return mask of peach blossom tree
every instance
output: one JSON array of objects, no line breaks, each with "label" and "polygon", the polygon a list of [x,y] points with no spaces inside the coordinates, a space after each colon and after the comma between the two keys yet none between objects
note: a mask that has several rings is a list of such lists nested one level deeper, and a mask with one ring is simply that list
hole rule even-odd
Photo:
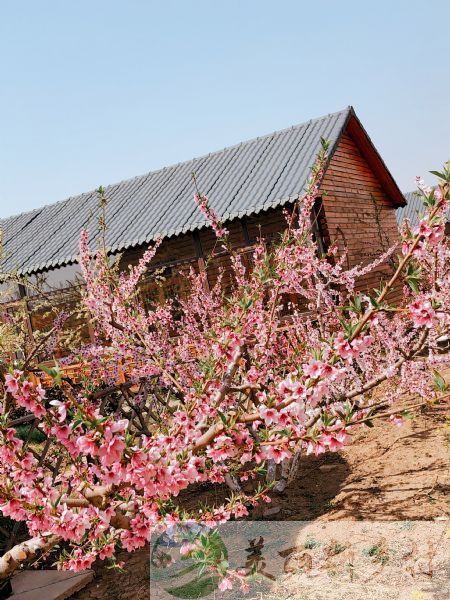
[{"label": "peach blossom tree", "polygon": [[[263,238],[252,248],[251,265],[229,243],[226,229],[198,189],[194,198],[216,233],[219,246],[230,255],[233,285],[225,292],[220,280],[212,289],[205,285],[206,272],[191,272],[189,296],[176,302],[169,300],[150,309],[142,303],[138,289],[159,244],[147,250],[137,265],[121,273],[112,265],[104,243],[91,252],[86,231],[81,232],[80,258],[85,284],[83,303],[91,315],[97,341],[72,357],[88,375],[75,382],[58,365],[51,369],[39,366],[37,349],[14,364],[5,356],[3,411],[0,420],[0,509],[4,516],[26,523],[30,539],[15,546],[0,559],[0,578],[8,577],[18,566],[58,545],[56,560],[59,568],[78,570],[88,568],[97,558],[115,563],[117,549],[135,550],[147,544],[153,531],[160,532],[180,522],[199,522],[211,528],[228,520],[247,517],[250,506],[269,501],[272,488],[280,490],[289,482],[302,455],[338,451],[351,440],[354,431],[382,417],[397,425],[428,404],[446,400],[450,393],[440,370],[449,358],[440,352],[439,343],[448,336],[450,325],[450,251],[443,232],[449,200],[450,169],[437,173],[439,185],[431,189],[419,178],[417,184],[424,204],[419,226],[402,225],[398,243],[368,265],[350,268],[333,245],[322,255],[312,233],[312,210],[323,175],[328,145],[324,141],[304,194],[286,216],[286,228],[278,242],[269,245]],[[44,460],[15,434],[14,406],[31,416],[48,441]],[[228,494],[222,503],[186,507],[182,491],[205,482],[228,485]],[[361,292],[358,281],[391,258],[397,267],[375,290]],[[211,560],[209,566],[221,579],[221,590],[236,582],[246,589],[245,576]],[[195,555],[196,543],[182,550]],[[126,417],[120,407],[126,404],[129,409]]]}]

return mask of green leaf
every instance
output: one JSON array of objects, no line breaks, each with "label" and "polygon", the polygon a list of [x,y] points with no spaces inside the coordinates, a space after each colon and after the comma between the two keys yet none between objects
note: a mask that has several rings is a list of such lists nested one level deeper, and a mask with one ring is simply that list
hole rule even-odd
[{"label": "green leaf", "polygon": [[42,364],[37,367],[48,375],[52,377],[56,377],[56,373],[55,369],[51,368],[48,367]]},{"label": "green leaf", "polygon": [[399,413],[402,417],[406,419],[411,420],[414,418],[414,415],[406,409]]},{"label": "green leaf", "polygon": [[173,574],[168,577],[171,578],[175,578],[183,576],[197,569],[198,565],[194,563]]},{"label": "green leaf", "polygon": [[196,599],[207,596],[217,589],[220,579],[216,576],[211,576],[209,575],[192,581],[178,587],[169,588],[165,589],[167,593],[177,598]]},{"label": "green leaf", "polygon": [[369,296],[370,304],[371,302],[372,307],[377,308],[379,307],[379,303],[376,300],[376,299],[371,296]]},{"label": "green leaf", "polygon": [[445,380],[442,376],[438,371],[434,371],[435,374],[434,381],[435,388],[439,391],[443,393],[449,390],[449,386],[445,381]]},{"label": "green leaf", "polygon": [[406,270],[405,279],[412,290],[417,294],[419,290],[419,284],[421,280],[421,275],[422,275],[420,267],[416,267],[409,263]]},{"label": "green leaf", "polygon": [[446,180],[446,175],[438,171],[430,170],[432,171],[428,171],[432,174],[443,180]]},{"label": "green leaf", "polygon": [[41,364],[37,367],[51,377],[54,381],[56,385],[60,386],[62,382],[62,377],[63,373],[59,367],[58,363],[55,360],[55,367],[51,368],[46,366],[46,365]]},{"label": "green leaf", "polygon": [[351,337],[352,334],[356,326],[353,325],[342,319],[340,319],[340,322],[345,332],[347,337]]},{"label": "green leaf", "polygon": [[227,424],[226,416],[219,410],[217,410],[217,412],[220,418],[224,425],[228,425]]}]

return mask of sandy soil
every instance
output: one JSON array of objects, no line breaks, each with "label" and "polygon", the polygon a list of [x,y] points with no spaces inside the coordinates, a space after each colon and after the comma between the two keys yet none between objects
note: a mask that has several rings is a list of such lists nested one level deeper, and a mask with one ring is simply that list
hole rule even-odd
[{"label": "sandy soil", "polygon": [[377,424],[373,429],[360,430],[354,437],[353,442],[342,452],[305,460],[294,483],[280,501],[282,511],[280,519],[346,519],[395,520],[431,519],[444,515],[450,516],[450,470],[450,423],[447,419],[446,407],[441,406],[428,411],[400,428],[388,423]]},{"label": "sandy soil", "polygon": [[[314,520],[314,526],[337,520],[366,521],[399,521],[432,520],[445,522],[450,519],[450,423],[447,407],[436,407],[425,412],[399,429],[388,423],[376,422],[375,428],[360,430],[355,436],[352,443],[339,453],[305,458],[302,462],[297,477],[288,490],[274,499],[274,504],[280,505],[280,512],[268,518],[283,521]],[[106,570],[101,564],[96,569],[96,577],[90,585],[72,598],[79,600],[100,599],[127,599],[145,600],[149,599],[149,554],[147,549],[129,556],[125,555],[126,565],[124,573],[119,574]],[[283,582],[279,591],[274,590],[273,600],[295,599],[368,598],[403,598],[391,594],[388,583],[384,582],[374,597],[368,592],[361,596],[350,586],[348,595],[306,595],[298,590],[296,580],[290,576],[289,582]],[[219,488],[201,490],[202,495],[219,499],[227,492]],[[444,597],[419,592],[409,597],[413,600],[425,600]],[[200,495],[198,489],[186,494],[184,500],[188,504]]]}]

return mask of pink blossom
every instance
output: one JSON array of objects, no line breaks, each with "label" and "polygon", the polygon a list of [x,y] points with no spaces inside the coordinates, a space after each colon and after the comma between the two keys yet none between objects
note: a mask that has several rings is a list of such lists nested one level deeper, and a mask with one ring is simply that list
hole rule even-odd
[{"label": "pink blossom", "polygon": [[432,246],[438,243],[442,240],[444,233],[444,226],[442,223],[435,225],[430,225],[426,220],[422,219],[419,224],[419,226],[416,231],[420,235],[424,236]]},{"label": "pink blossom", "polygon": [[249,514],[247,509],[244,504],[238,504],[234,507],[233,512],[236,518],[241,518],[247,516]]},{"label": "pink blossom", "polygon": [[304,374],[314,379],[315,378],[321,377],[323,372],[323,364],[321,361],[313,360],[308,363],[310,364],[304,365]]},{"label": "pink blossom", "polygon": [[8,373],[8,374],[5,375],[5,381],[6,387],[9,393],[11,393],[14,397],[17,393],[19,388],[19,380],[16,374],[12,375]]},{"label": "pink blossom", "polygon": [[114,544],[113,543],[109,544],[108,544],[101,549],[99,555],[100,560],[105,560],[103,559],[109,558],[114,554],[115,548]]},{"label": "pink blossom", "polygon": [[400,415],[391,415],[389,419],[392,424],[398,427],[402,427],[403,426],[405,422],[404,418]]},{"label": "pink blossom", "polygon": [[219,590],[223,592],[229,590],[231,590],[233,587],[232,579],[229,577],[224,577],[219,584]]},{"label": "pink blossom", "polygon": [[319,439],[319,443],[324,446],[327,446],[331,452],[337,451],[343,448],[344,444],[338,440],[336,436],[330,433],[322,433]]},{"label": "pink blossom", "polygon": [[46,414],[46,410],[41,404],[33,403],[33,405],[29,407],[31,410],[37,418],[41,418]]},{"label": "pink blossom", "polygon": [[24,408],[25,408],[29,411],[33,411],[36,405],[36,403],[33,397],[31,396],[23,396],[19,393],[16,397],[17,403]]},{"label": "pink blossom", "polygon": [[209,202],[207,197],[199,194],[194,194],[194,200],[196,204],[197,204],[201,211],[206,217],[209,223],[213,229],[215,233],[218,238],[222,238],[228,235],[228,231],[220,222],[219,218],[212,208],[209,206]]},{"label": "pink blossom", "polygon": [[22,509],[22,504],[19,500],[13,499],[4,504],[0,506],[0,508],[4,516],[8,516],[18,521],[23,520],[27,513],[23,507]]},{"label": "pink blossom", "polygon": [[346,359],[353,358],[355,353],[349,342],[345,339],[344,335],[341,331],[337,336],[335,341],[334,346],[341,358]]},{"label": "pink blossom", "polygon": [[185,542],[181,545],[180,549],[180,553],[182,556],[186,556],[198,548],[198,545],[195,543]]},{"label": "pink blossom", "polygon": [[327,450],[326,446],[319,442],[316,442],[311,440],[307,442],[306,447],[306,455],[315,454],[315,455],[319,455],[323,453]]},{"label": "pink blossom", "polygon": [[21,392],[23,396],[28,397],[33,388],[33,387],[30,381],[26,380],[24,380],[21,387]]},{"label": "pink blossom", "polygon": [[121,420],[114,421],[110,426],[110,428],[111,432],[116,433],[124,432],[127,428],[130,422],[126,419],[119,419]]},{"label": "pink blossom", "polygon": [[27,453],[21,461],[21,466],[25,469],[29,469],[36,464],[37,460],[36,459],[31,453]]},{"label": "pink blossom", "polygon": [[176,513],[171,513],[165,517],[165,523],[167,527],[172,527],[176,525],[181,521]]},{"label": "pink blossom", "polygon": [[410,250],[410,246],[412,246],[407,241],[403,241],[401,248],[402,253],[404,256],[408,254]]},{"label": "pink blossom", "polygon": [[101,458],[102,464],[106,465],[110,465],[116,462],[120,461],[125,445],[124,440],[119,437],[114,437],[108,442],[101,444],[98,450],[98,454]]},{"label": "pink blossom", "polygon": [[444,226],[442,223],[438,225],[433,227],[431,233],[428,238],[430,244],[435,245],[441,241],[443,239],[445,230]]},{"label": "pink blossom", "polygon": [[435,312],[430,301],[428,299],[418,298],[415,302],[409,305],[409,309],[412,320],[415,327],[419,327],[426,326],[427,328],[431,328],[433,323],[433,319],[435,316]]},{"label": "pink blossom", "polygon": [[305,389],[304,385],[300,382],[293,379],[293,375],[291,374],[279,384],[279,390],[281,394],[291,397],[295,400],[300,399],[304,395]]},{"label": "pink blossom", "polygon": [[343,444],[348,439],[348,435],[344,428],[342,430],[334,432],[334,436],[337,441]]},{"label": "pink blossom", "polygon": [[54,426],[51,431],[56,436],[58,440],[63,441],[67,440],[71,432],[70,426],[66,425],[62,425],[64,426]]},{"label": "pink blossom", "polygon": [[98,453],[98,448],[94,438],[93,434],[87,434],[87,435],[79,437],[76,442],[76,444],[80,451],[85,454],[90,454],[93,456]]},{"label": "pink blossom", "polygon": [[368,349],[372,343],[373,343],[374,339],[372,335],[368,334],[368,335],[361,336],[352,341],[352,347],[359,352],[362,352]]},{"label": "pink blossom", "polygon": [[45,389],[40,385],[42,384],[38,384],[35,389],[35,391],[37,395],[40,400],[44,400],[46,396],[46,394]]},{"label": "pink blossom", "polygon": [[59,421],[62,422],[66,419],[67,415],[67,403],[59,401],[60,400],[52,400],[49,405],[57,407],[57,411],[59,416]]},{"label": "pink blossom", "polygon": [[270,408],[264,405],[259,407],[259,414],[267,426],[277,423],[279,418],[279,414],[277,410],[273,408]]},{"label": "pink blossom", "polygon": [[222,461],[235,455],[236,453],[236,449],[232,439],[230,437],[223,435],[216,437],[214,445],[207,450],[207,455],[211,457],[214,462]]},{"label": "pink blossom", "polygon": [[277,464],[281,463],[285,459],[291,458],[291,453],[287,450],[285,448],[281,448],[273,445],[265,446],[264,452],[268,460],[273,460]]}]

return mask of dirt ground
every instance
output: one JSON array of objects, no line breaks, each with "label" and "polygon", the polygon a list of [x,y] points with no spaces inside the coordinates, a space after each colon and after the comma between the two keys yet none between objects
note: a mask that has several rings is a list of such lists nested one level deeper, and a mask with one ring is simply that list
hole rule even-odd
[{"label": "dirt ground", "polygon": [[[373,428],[360,429],[352,441],[342,452],[314,457],[305,457],[301,464],[296,479],[285,493],[274,497],[273,505],[280,505],[280,511],[268,519],[283,521],[313,520],[318,524],[337,520],[366,521],[405,521],[428,520],[443,521],[450,520],[450,421],[447,405],[427,410],[412,421],[408,421],[400,428],[388,423],[378,421]],[[90,585],[72,598],[79,600],[108,599],[149,599],[149,551],[145,550],[121,557],[126,561],[124,573],[109,572],[101,564],[96,569],[96,577]],[[201,492],[207,498],[216,497],[218,501],[225,492],[221,489],[206,489]],[[185,495],[184,501],[189,504],[194,498],[199,499],[199,489]],[[284,598],[307,598],[303,595],[296,595],[291,589]],[[282,596],[274,595],[272,600],[281,600]],[[316,596],[326,600],[328,596]],[[352,592],[350,597],[359,598]]]}]

